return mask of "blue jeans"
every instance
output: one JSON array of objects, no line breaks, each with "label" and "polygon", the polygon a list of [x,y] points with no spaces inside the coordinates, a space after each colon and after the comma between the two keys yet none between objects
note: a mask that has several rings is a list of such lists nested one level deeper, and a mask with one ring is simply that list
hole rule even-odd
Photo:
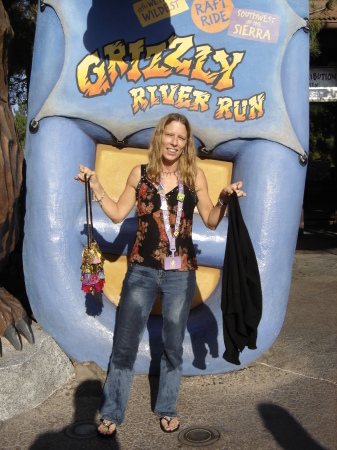
[{"label": "blue jeans", "polygon": [[176,406],[182,374],[182,365],[183,343],[187,320],[196,289],[196,271],[178,272],[159,270],[131,263],[124,279],[114,340],[107,378],[104,387],[100,411],[101,417],[120,425],[123,421],[134,375],[134,366],[140,341],[142,337],[151,311],[158,292],[161,294],[163,325],[162,334],[164,350],[160,366],[159,390],[154,411],[158,417],[166,416],[177,417]]}]

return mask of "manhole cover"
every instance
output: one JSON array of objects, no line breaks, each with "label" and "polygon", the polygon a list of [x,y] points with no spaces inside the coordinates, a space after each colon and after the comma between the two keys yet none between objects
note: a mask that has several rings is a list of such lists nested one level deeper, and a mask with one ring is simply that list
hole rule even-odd
[{"label": "manhole cover", "polygon": [[68,437],[76,439],[86,439],[91,438],[97,435],[97,428],[98,424],[94,422],[90,421],[79,421],[70,425],[66,428],[64,432]]},{"label": "manhole cover", "polygon": [[209,427],[190,427],[184,430],[179,433],[178,438],[183,444],[195,447],[198,447],[210,445],[214,443],[219,439],[220,435],[218,431],[213,428]]}]

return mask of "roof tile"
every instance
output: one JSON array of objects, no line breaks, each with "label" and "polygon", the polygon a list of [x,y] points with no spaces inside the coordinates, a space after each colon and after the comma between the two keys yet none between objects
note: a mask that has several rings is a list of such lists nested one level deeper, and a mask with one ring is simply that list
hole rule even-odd
[{"label": "roof tile", "polygon": [[310,0],[309,3],[309,9],[310,19],[316,19],[324,21],[328,23],[332,23],[336,22],[337,24],[337,2],[335,2],[333,7],[330,9],[327,8],[328,1],[326,0]]}]

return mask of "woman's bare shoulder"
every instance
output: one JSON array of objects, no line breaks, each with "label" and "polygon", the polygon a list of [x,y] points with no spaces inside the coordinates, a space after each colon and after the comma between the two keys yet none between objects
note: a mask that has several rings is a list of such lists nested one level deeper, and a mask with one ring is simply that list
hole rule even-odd
[{"label": "woman's bare shoulder", "polygon": [[201,169],[198,165],[197,168],[197,177],[200,176],[205,176],[203,169]]},{"label": "woman's bare shoulder", "polygon": [[127,184],[132,185],[130,186],[136,187],[138,184],[140,180],[141,176],[141,165],[136,165],[138,166],[134,166],[129,175]]},{"label": "woman's bare shoulder", "polygon": [[207,182],[205,174],[203,170],[199,167],[197,167],[196,180],[196,190],[200,190],[206,184],[207,186]]}]

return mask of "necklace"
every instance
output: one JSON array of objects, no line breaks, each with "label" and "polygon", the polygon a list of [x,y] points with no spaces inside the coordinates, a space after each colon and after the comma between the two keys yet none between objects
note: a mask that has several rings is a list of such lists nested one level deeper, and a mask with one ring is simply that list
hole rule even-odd
[{"label": "necklace", "polygon": [[162,171],[162,174],[165,175],[172,176],[170,175],[175,174],[177,173],[177,169],[173,171]]}]

